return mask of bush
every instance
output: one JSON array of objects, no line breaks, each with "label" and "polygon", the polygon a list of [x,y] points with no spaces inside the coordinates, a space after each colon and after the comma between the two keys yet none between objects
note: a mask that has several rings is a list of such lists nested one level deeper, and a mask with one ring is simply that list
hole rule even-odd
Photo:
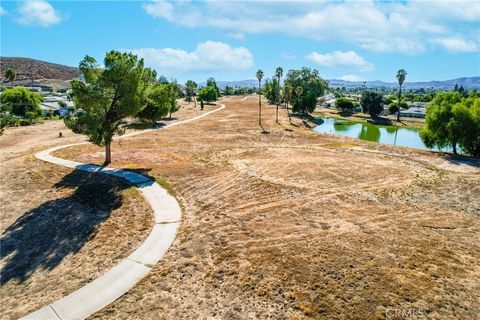
[{"label": "bush", "polygon": [[389,112],[390,114],[394,114],[398,112],[399,111],[398,104],[396,103],[391,103],[389,106]]},{"label": "bush", "polygon": [[341,110],[342,112],[353,111],[355,107],[355,105],[353,101],[347,98],[337,98],[335,102],[335,106],[336,108]]},{"label": "bush", "polygon": [[33,124],[30,121],[30,120],[24,118],[20,118],[18,122],[19,125],[22,126],[27,126]]},{"label": "bush", "polygon": [[38,93],[30,92],[27,88],[23,87],[16,87],[7,89],[1,94],[0,100],[2,104],[7,104],[11,106],[11,110],[13,114],[21,117],[25,117],[28,113],[32,114],[36,114],[36,118],[37,117],[42,115],[42,111],[40,108],[40,104],[43,100],[43,97]]}]

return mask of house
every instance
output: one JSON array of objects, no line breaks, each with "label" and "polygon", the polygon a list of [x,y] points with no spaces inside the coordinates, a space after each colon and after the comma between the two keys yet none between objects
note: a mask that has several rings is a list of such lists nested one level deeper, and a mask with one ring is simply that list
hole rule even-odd
[{"label": "house", "polygon": [[412,105],[414,107],[425,108],[428,104],[428,102],[412,102],[411,106]]},{"label": "house", "polygon": [[43,111],[46,116],[51,114],[56,115],[65,116],[71,113],[68,109],[74,106],[74,103],[71,101],[61,99],[55,99],[59,97],[45,97],[44,102],[40,103],[40,107]]},{"label": "house", "polygon": [[414,118],[425,118],[425,108],[419,107],[410,107],[409,109],[403,110],[400,111],[400,115],[401,117]]},{"label": "house", "polygon": [[335,106],[335,104],[336,98],[332,98],[322,102],[321,106],[325,108],[334,108]]}]

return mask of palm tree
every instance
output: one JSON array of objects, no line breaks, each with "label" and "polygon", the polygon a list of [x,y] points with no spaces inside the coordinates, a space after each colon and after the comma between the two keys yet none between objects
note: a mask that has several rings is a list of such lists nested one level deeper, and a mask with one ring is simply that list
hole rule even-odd
[{"label": "palm tree", "polygon": [[256,76],[259,82],[259,124],[261,127],[261,80],[263,79],[264,73],[260,68],[256,73]]},{"label": "palm tree", "polygon": [[[296,86],[295,92],[298,98],[298,101],[303,93],[303,88],[299,86],[297,88]],[[303,113],[303,110],[302,111]]]},{"label": "palm tree", "polygon": [[5,71],[5,77],[8,83],[9,82],[13,82],[15,80],[16,76],[16,72],[15,70],[11,68],[7,68]]},{"label": "palm tree", "polygon": [[280,78],[281,78],[283,74],[283,70],[281,67],[277,67],[276,70],[275,74],[278,80],[277,89],[277,95],[276,113],[276,121],[278,124],[278,111],[280,99]]},{"label": "palm tree", "polygon": [[405,80],[407,74],[406,70],[402,69],[398,70],[396,77],[398,81],[399,86],[398,99],[398,106],[397,121],[400,121],[400,115],[401,97],[401,92],[402,94],[401,88]]}]

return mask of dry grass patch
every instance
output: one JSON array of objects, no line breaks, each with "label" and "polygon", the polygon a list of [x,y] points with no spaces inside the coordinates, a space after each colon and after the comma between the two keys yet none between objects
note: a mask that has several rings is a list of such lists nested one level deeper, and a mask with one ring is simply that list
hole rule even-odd
[{"label": "dry grass patch", "polygon": [[[7,139],[17,139],[16,135],[3,137],[6,147],[2,151],[2,171],[0,177],[0,193],[2,204],[0,215],[1,221],[1,273],[2,277],[0,314],[7,318],[18,318],[63,297],[98,277],[136,249],[148,234],[153,224],[152,212],[138,191],[125,181],[111,176],[87,173],[69,169],[35,159],[33,152],[72,138],[53,140],[48,137],[53,133],[39,126],[35,126],[23,136],[23,140],[18,144]],[[50,141],[50,145],[38,147],[37,141]],[[28,149],[26,139],[30,139],[32,149]]]},{"label": "dry grass patch", "polygon": [[[210,318],[219,319],[366,319],[386,318],[388,310],[417,310],[431,318],[451,318],[474,319],[480,312],[480,269],[475,262],[480,260],[480,221],[480,168],[468,165],[469,171],[454,172],[440,164],[450,161],[437,154],[314,133],[300,126],[289,126],[286,110],[281,109],[281,125],[275,124],[275,106],[264,105],[263,123],[269,134],[260,134],[257,115],[257,97],[245,100],[233,99],[226,101],[227,108],[198,121],[125,140],[115,146],[114,167],[138,166],[151,169],[148,174],[166,179],[184,208],[181,226],[175,242],[161,262],[131,291],[91,318],[186,319]],[[64,154],[83,161],[95,162],[95,151],[82,147],[83,154]]]}]

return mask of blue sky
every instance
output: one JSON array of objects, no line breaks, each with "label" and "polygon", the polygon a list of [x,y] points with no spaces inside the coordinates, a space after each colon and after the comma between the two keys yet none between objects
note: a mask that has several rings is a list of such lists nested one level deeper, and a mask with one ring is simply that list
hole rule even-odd
[{"label": "blue sky", "polygon": [[306,66],[318,69],[324,78],[331,79],[395,81],[395,72],[402,67],[408,71],[407,81],[445,80],[459,77],[480,75],[480,1],[338,1],[332,2],[242,1],[53,1],[31,0],[26,1],[2,1],[0,10],[1,28],[1,55],[27,57],[75,66],[87,53],[101,62],[106,51],[113,49],[131,51],[142,56],[147,64],[166,76],[183,82],[189,79],[204,81],[209,75],[219,80],[237,80],[254,78],[257,69],[262,68],[267,76],[272,75],[277,65],[286,70]]}]

